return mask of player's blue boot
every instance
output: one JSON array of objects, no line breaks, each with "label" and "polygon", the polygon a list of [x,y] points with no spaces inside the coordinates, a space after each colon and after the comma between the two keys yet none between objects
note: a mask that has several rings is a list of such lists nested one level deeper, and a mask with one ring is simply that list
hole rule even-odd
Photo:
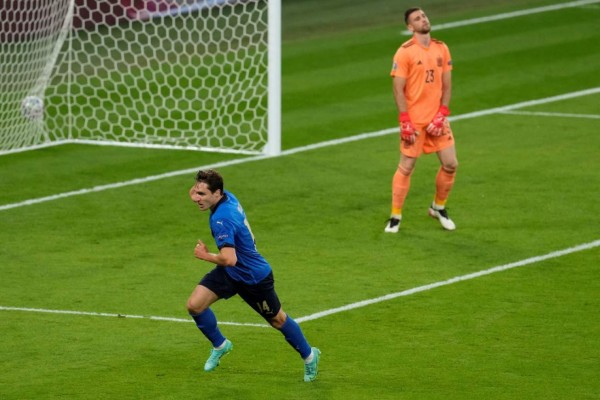
[{"label": "player's blue boot", "polygon": [[306,382],[314,381],[316,379],[318,372],[318,365],[321,353],[319,349],[315,347],[312,347],[313,359],[310,363],[305,363],[305,367],[304,380]]},{"label": "player's blue boot", "polygon": [[211,352],[210,356],[206,362],[204,368],[206,372],[214,370],[220,363],[220,359],[225,355],[232,351],[233,346],[232,342],[226,339],[225,346],[220,350],[213,348]]}]

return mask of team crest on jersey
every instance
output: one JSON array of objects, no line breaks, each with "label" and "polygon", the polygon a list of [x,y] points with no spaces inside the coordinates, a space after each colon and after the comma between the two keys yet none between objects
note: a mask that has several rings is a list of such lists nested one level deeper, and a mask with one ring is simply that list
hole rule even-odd
[{"label": "team crest on jersey", "polygon": [[437,57],[437,65],[438,67],[442,67],[443,65],[443,61],[442,57]]}]

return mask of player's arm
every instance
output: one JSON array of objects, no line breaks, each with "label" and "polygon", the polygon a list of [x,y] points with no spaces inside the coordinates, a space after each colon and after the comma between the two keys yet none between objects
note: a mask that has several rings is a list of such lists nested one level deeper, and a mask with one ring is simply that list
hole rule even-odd
[{"label": "player's arm", "polygon": [[442,73],[442,93],[440,106],[436,114],[431,122],[426,129],[427,133],[433,136],[441,136],[444,132],[444,126],[446,123],[447,118],[450,114],[449,105],[451,97],[452,86],[451,83],[451,71],[449,70]]},{"label": "player's arm", "polygon": [[448,108],[450,103],[452,91],[452,84],[451,71],[445,71],[442,75],[442,92],[441,105],[447,106]]},{"label": "player's arm", "polygon": [[404,91],[406,84],[406,78],[395,76],[393,79],[393,92],[395,101],[399,114],[403,112],[408,112],[406,99]]},{"label": "player's arm", "polygon": [[237,257],[236,252],[234,247],[225,246],[220,249],[218,253],[210,253],[206,245],[205,245],[200,239],[195,247],[194,252],[195,257],[200,259],[217,265],[224,266],[235,266],[237,262]]},{"label": "player's arm", "polygon": [[398,119],[400,130],[401,140],[409,145],[415,143],[417,132],[412,122],[408,113],[408,108],[404,91],[406,83],[406,78],[395,76],[393,79],[393,92],[398,111]]}]

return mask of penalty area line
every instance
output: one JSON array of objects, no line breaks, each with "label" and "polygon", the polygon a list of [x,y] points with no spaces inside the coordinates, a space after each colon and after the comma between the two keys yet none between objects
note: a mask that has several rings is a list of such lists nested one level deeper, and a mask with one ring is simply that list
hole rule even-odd
[{"label": "penalty area line", "polygon": [[[563,256],[586,250],[592,249],[600,246],[600,239],[595,241],[556,251],[543,255],[529,258],[519,261],[494,267],[468,274],[455,277],[449,279],[378,297],[353,303],[343,306],[323,311],[297,318],[295,318],[296,322],[301,323],[322,318],[327,316],[352,310],[368,306],[393,299],[427,291],[440,287],[446,286],[465,281],[520,267]],[[0,306],[0,311],[13,311],[87,316],[121,318],[155,320],[158,321],[191,323],[193,320],[169,317],[148,316],[108,313],[61,310],[55,310],[32,308]],[[266,324],[226,322],[219,322],[220,325],[242,326],[266,328],[270,326]]]},{"label": "penalty area line", "polygon": [[[187,323],[194,322],[190,319],[186,319],[170,317],[150,316],[132,315],[128,314],[112,313],[92,312],[68,310],[58,310],[34,308],[16,307],[0,306],[0,311],[13,311],[26,312],[43,313],[67,315],[89,316],[100,317],[106,317],[130,319],[139,319],[174,322]],[[218,325],[244,326],[259,327],[269,327],[269,325],[263,324],[228,322],[224,322],[219,321]]]},{"label": "penalty area line", "polygon": [[565,249],[511,263],[468,274],[455,277],[446,280],[433,283],[394,293],[371,299],[365,300],[298,318],[295,319],[299,323],[317,319],[327,316],[360,308],[401,297],[431,290],[439,287],[451,285],[455,283],[461,282],[520,267],[563,256],[590,249],[600,246],[600,240],[591,242]]}]

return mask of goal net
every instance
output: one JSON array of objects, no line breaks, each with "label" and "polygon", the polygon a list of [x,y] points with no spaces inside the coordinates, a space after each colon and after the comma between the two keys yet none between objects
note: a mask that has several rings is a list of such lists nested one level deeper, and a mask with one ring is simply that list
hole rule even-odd
[{"label": "goal net", "polygon": [[274,153],[279,152],[279,81],[273,76],[279,73],[278,55],[268,56],[278,45],[268,25],[277,17],[266,0],[0,0],[1,13],[0,42],[0,154],[64,143],[81,143],[232,152],[245,154]]}]

